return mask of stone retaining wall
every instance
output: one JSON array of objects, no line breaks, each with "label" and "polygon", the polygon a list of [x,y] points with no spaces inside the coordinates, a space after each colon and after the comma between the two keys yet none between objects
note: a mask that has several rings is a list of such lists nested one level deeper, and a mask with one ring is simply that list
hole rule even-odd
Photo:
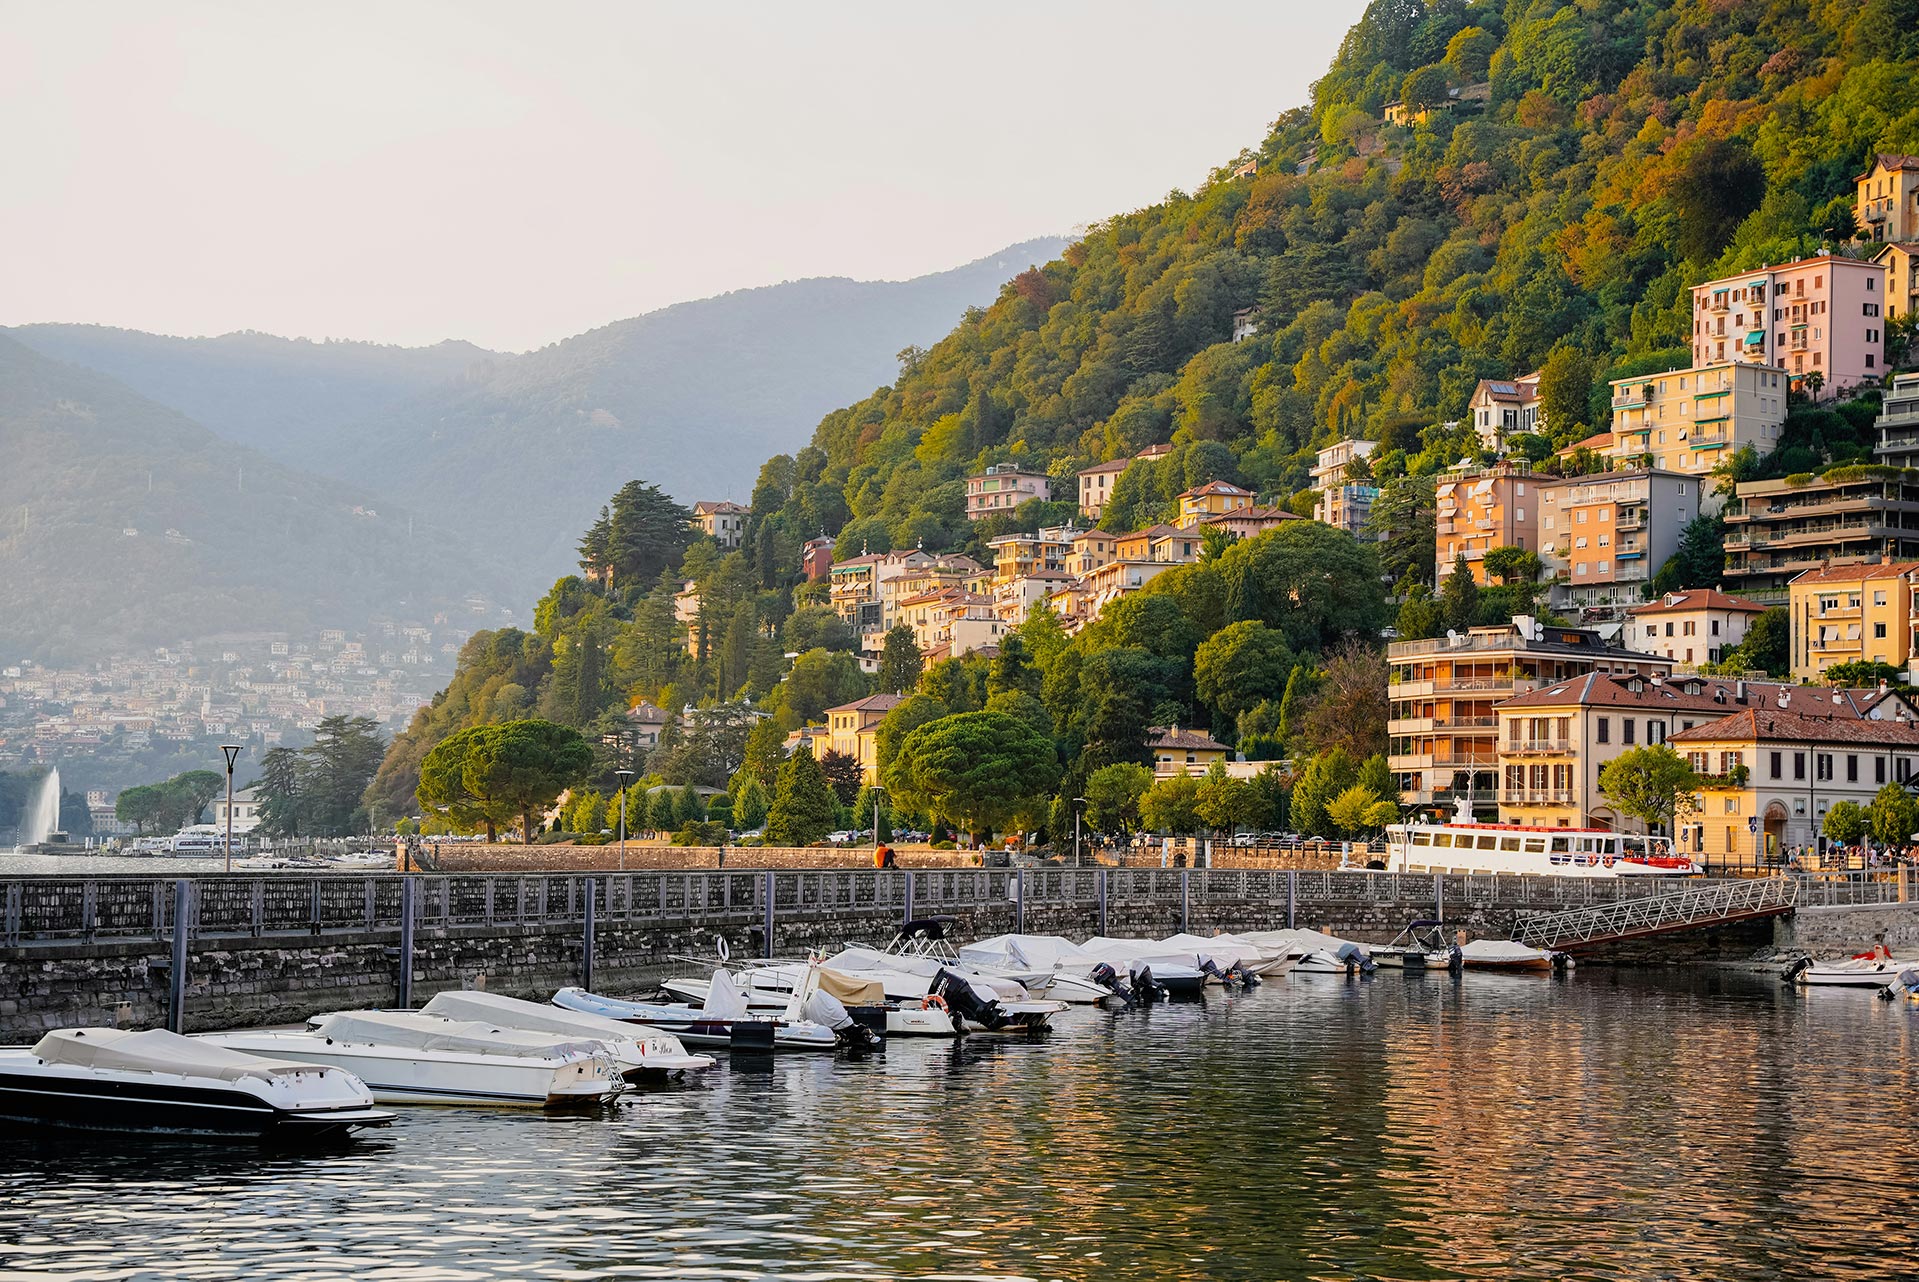
[{"label": "stone retaining wall", "polygon": [[1919,957],[1919,903],[1896,903],[1877,905],[1821,907],[1800,907],[1791,918],[1781,919],[1773,940],[1778,952],[1807,953],[1817,957],[1839,957],[1870,950],[1875,943],[1884,942],[1896,957]]}]

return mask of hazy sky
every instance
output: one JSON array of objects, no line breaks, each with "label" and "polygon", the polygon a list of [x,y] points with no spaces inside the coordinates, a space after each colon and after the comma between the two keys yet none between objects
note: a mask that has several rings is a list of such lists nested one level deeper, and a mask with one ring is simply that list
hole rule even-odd
[{"label": "hazy sky", "polygon": [[679,300],[810,275],[897,279],[954,266],[1031,236],[1059,233],[1196,184],[1306,97],[1364,0],[1148,3],[1047,0],[1020,4],[471,2],[95,3],[85,0],[0,0],[0,323],[90,321],[185,335],[241,329],[415,343],[454,337],[520,350]]}]

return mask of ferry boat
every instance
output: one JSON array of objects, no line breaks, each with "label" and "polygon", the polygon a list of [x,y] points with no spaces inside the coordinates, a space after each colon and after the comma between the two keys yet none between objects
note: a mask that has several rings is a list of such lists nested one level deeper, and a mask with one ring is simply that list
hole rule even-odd
[{"label": "ferry boat", "polygon": [[1409,823],[1388,827],[1387,870],[1404,873],[1506,874],[1592,877],[1697,875],[1703,871],[1693,860],[1672,850],[1669,839],[1599,829],[1550,827],[1471,822],[1469,801],[1460,798],[1452,822],[1441,824]]}]

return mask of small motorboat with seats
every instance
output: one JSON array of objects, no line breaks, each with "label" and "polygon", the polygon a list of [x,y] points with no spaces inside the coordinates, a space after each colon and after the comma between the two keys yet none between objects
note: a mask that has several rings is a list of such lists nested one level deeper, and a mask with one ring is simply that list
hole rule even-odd
[{"label": "small motorboat with seats", "polygon": [[1202,993],[1210,978],[1197,955],[1171,952],[1155,941],[1095,936],[1082,947],[1128,977],[1133,987],[1150,989],[1155,985],[1169,996],[1196,996]]},{"label": "small motorboat with seats", "polygon": [[[937,916],[907,921],[879,953],[897,967],[915,974],[927,975],[944,969],[995,989],[1001,1001],[1050,1000],[1092,1005],[1110,994],[1085,978],[1097,958],[1086,957],[1076,973],[1060,964],[1063,956],[1080,951],[1062,937],[995,936],[996,948],[982,949],[976,944],[956,951],[950,941],[955,917]],[[1034,950],[1047,959],[1045,964],[1032,964],[1015,941],[1021,938],[1035,940]]]},{"label": "small motorboat with seats", "polygon": [[1377,969],[1367,946],[1316,930],[1289,928],[1269,931],[1242,933],[1241,938],[1297,959],[1294,974],[1371,974]]},{"label": "small motorboat with seats", "polygon": [[716,970],[699,1005],[643,1002],[608,997],[572,987],[560,989],[553,998],[555,1006],[666,1031],[689,1043],[740,1052],[797,1051],[831,1051],[844,1046],[867,1047],[875,1040],[868,1029],[856,1022],[838,1000],[823,990],[790,997],[781,1015],[752,1012],[730,973],[723,968]]},{"label": "small motorboat with seats", "polygon": [[965,945],[957,950],[958,963],[974,971],[1011,978],[1030,973],[1051,977],[1042,987],[1029,989],[1048,998],[1075,1004],[1097,1004],[1113,996],[1110,990],[1094,982],[1091,977],[1095,968],[1104,962],[1061,935],[1002,934]]},{"label": "small motorboat with seats", "polygon": [[1415,919],[1387,945],[1370,949],[1371,958],[1380,968],[1397,969],[1411,973],[1445,969],[1456,972],[1463,968],[1463,956],[1458,946],[1446,939],[1443,922],[1436,919]]},{"label": "small motorboat with seats", "polygon": [[193,1138],[313,1143],[340,1138],[359,1128],[388,1126],[394,1114],[376,1109],[368,1087],[349,1072],[328,1064],[264,1058],[158,1029],[77,1028],[50,1031],[31,1047],[0,1048],[0,1122],[86,1131],[154,1134]]},{"label": "small motorboat with seats", "polygon": [[628,1082],[663,1080],[712,1067],[714,1060],[709,1055],[689,1054],[676,1035],[656,1028],[643,1030],[611,1018],[478,990],[449,990],[435,995],[420,1010],[421,1014],[457,1021],[477,1021],[522,1031],[554,1035],[580,1041],[595,1041],[605,1048]]},{"label": "small motorboat with seats", "polygon": [[1885,988],[1893,984],[1904,971],[1919,968],[1919,960],[1894,958],[1886,945],[1881,941],[1872,949],[1838,961],[1819,962],[1810,957],[1799,958],[1786,969],[1782,977],[1786,982],[1806,986]]},{"label": "small motorboat with seats", "polygon": [[414,1012],[363,1010],[338,1012],[320,1018],[306,1031],[253,1030],[199,1035],[194,1040],[270,1058],[335,1066],[363,1080],[376,1100],[389,1103],[491,1105],[561,1109],[594,1107],[615,1101],[627,1086],[619,1067],[599,1041],[508,1028],[482,1021],[453,1021]]},{"label": "small motorboat with seats", "polygon": [[1569,954],[1553,950],[1543,950],[1508,940],[1487,939],[1467,940],[1463,931],[1458,933],[1456,940],[1464,968],[1468,970],[1547,972],[1564,972],[1574,965]]}]

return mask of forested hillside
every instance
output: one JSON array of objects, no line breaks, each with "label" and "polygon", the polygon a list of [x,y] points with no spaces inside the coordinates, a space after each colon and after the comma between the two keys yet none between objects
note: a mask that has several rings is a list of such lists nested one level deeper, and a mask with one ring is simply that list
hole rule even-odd
[{"label": "forested hillside", "polygon": [[[1057,822],[1074,796],[1113,796],[1105,821],[1280,822],[1323,833],[1362,831],[1390,800],[1379,631],[1389,616],[1384,583],[1431,582],[1431,476],[1479,447],[1459,421],[1477,380],[1540,371],[1551,437],[1515,443],[1537,459],[1609,422],[1608,378],[1688,364],[1689,283],[1851,240],[1850,180],[1874,150],[1919,151],[1919,2],[1376,1],[1349,35],[1309,104],[1284,113],[1261,144],[1223,162],[1192,191],[1102,222],[1055,260],[1021,273],[931,349],[906,353],[898,380],[824,419],[809,446],[762,468],[741,553],[695,543],[659,582],[563,580],[543,602],[537,632],[478,640],[444,704],[396,746],[392,766],[462,723],[541,710],[606,730],[632,699],[709,706],[744,697],[769,713],[767,738],[875,687],[913,696],[888,717],[879,744],[893,796],[923,819],[1007,818],[1006,806],[968,809],[913,773],[922,730],[946,747],[1000,742],[966,717],[1011,717],[1051,740],[1061,770],[1018,814]],[[1379,545],[1304,521],[1237,545],[1211,537],[1201,563],[1169,570],[1071,638],[1039,610],[993,658],[894,663],[893,642],[876,680],[861,675],[817,584],[793,588],[802,540],[836,533],[838,559],[904,546],[981,553],[985,538],[1067,515],[1069,501],[966,522],[963,477],[989,464],[1014,461],[1049,473],[1066,498],[1076,469],[1170,443],[1168,457],[1126,469],[1101,524],[1127,530],[1164,518],[1180,489],[1225,478],[1301,508],[1315,447],[1349,435],[1377,439]],[[1140,770],[1149,725],[1201,725],[1255,757],[1289,755],[1301,766],[1234,801],[1226,780],[1182,800],[1123,772]],[[1786,430],[1790,449],[1857,451],[1857,418],[1824,412],[1833,433],[1801,414]],[[733,787],[807,788],[748,742],[727,762]],[[698,585],[693,654],[674,648],[670,590],[684,577]],[[692,778],[678,748],[648,762],[667,783]],[[402,768],[388,774],[389,799],[405,796]],[[1257,330],[1232,342],[1241,312]],[[519,713],[490,709],[503,690]]]}]

